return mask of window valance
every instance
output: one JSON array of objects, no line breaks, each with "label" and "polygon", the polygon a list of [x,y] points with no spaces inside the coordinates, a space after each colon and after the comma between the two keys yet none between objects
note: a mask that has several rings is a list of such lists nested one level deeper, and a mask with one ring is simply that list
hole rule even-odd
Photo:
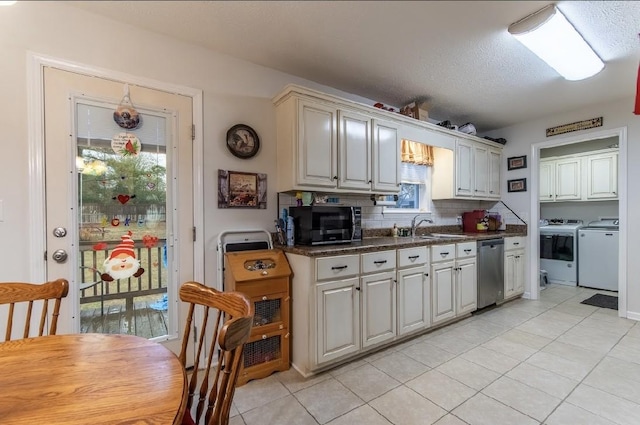
[{"label": "window valance", "polygon": [[433,147],[422,143],[406,140],[402,140],[401,145],[401,162],[410,163],[420,165],[433,165]]}]

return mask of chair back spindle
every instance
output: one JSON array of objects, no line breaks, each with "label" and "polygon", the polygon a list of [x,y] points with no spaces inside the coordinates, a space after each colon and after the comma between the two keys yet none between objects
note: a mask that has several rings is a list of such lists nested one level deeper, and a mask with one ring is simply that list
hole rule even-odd
[{"label": "chair back spindle", "polygon": [[[26,308],[22,338],[27,338],[31,336],[44,336],[47,322],[49,323],[48,335],[55,335],[57,330],[57,323],[62,299],[68,295],[69,283],[64,278],[42,284],[36,284],[17,282],[0,282],[0,305],[8,305],[4,342],[11,340],[15,321],[19,322],[16,311],[22,308]],[[37,313],[40,304],[40,317],[37,335],[30,335],[32,316]],[[49,305],[52,301],[53,309],[49,317]]]},{"label": "chair back spindle", "polygon": [[[188,401],[183,424],[228,425],[229,414],[242,359],[244,346],[250,335],[254,312],[253,305],[247,296],[238,292],[222,292],[195,282],[187,282],[180,287],[180,297],[183,302],[189,303],[189,307],[181,351],[179,358],[183,365],[186,365],[187,348],[197,307],[201,309],[203,318],[198,330],[193,371],[190,378]],[[196,393],[198,401],[196,406],[195,419],[191,418],[190,413]],[[210,324],[210,313],[212,309],[216,311],[215,322]],[[209,375],[217,353],[217,362],[213,376]],[[204,366],[200,368],[200,360],[203,353],[207,353]],[[200,372],[204,376],[199,379]]]}]

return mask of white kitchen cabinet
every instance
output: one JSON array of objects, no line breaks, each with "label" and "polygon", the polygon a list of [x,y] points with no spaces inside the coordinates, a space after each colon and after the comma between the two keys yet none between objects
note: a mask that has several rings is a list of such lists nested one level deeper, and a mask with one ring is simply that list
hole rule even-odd
[{"label": "white kitchen cabinet", "polygon": [[296,161],[297,169],[297,177],[296,184],[300,186],[308,186],[328,188],[335,188],[337,183],[337,143],[336,118],[338,112],[336,108],[318,103],[301,100],[298,103],[297,117],[298,129],[298,145]]},{"label": "white kitchen cabinet", "polygon": [[362,318],[362,346],[367,347],[384,342],[392,340],[396,334],[396,277],[395,272],[390,271],[361,277],[361,296]]},{"label": "white kitchen cabinet", "polygon": [[398,193],[400,182],[400,149],[399,126],[392,122],[375,119],[372,121],[373,133],[373,180],[371,183],[370,189],[376,193],[387,192]]},{"label": "white kitchen cabinet", "polygon": [[540,202],[547,202],[555,200],[555,160],[540,160],[539,171],[539,198]]},{"label": "white kitchen cabinet", "polygon": [[556,180],[555,189],[556,187],[555,197],[555,201],[577,200],[581,199],[581,158],[567,158],[567,159],[556,160]]},{"label": "white kitchen cabinet", "polygon": [[587,199],[612,199],[617,198],[617,164],[618,154],[614,152],[609,153],[589,156],[586,158],[587,166]]},{"label": "white kitchen cabinet", "polygon": [[428,252],[428,247],[398,249],[397,294],[397,321],[398,335],[404,335],[430,326],[431,320],[431,279],[429,275]]},{"label": "white kitchen cabinet", "polygon": [[455,195],[458,196],[469,197],[473,196],[474,192],[474,147],[472,143],[464,140],[457,140],[456,143],[455,170],[456,180],[456,188]]},{"label": "white kitchen cabinet", "polygon": [[340,110],[338,113],[338,120],[339,124],[338,128],[339,154],[338,160],[339,164],[338,185],[342,189],[367,190],[371,189],[372,177],[371,167],[372,159],[371,118],[367,115],[349,111]]},{"label": "white kitchen cabinet", "polygon": [[434,148],[434,163],[432,171],[432,200],[457,198],[462,199],[499,199],[501,184],[501,164],[502,154],[500,148],[483,143],[479,143],[458,137],[455,143],[455,151],[441,148]]},{"label": "white kitchen cabinet", "polygon": [[366,253],[361,255],[361,286],[362,338],[363,348],[391,340],[396,336],[396,250],[391,250]]},{"label": "white kitchen cabinet", "polygon": [[359,351],[361,347],[360,316],[360,281],[358,277],[348,279],[318,284],[316,288],[317,335],[317,364],[321,364]]},{"label": "white kitchen cabinet", "polygon": [[525,256],[525,237],[505,237],[504,252],[504,299],[507,300],[520,295],[524,292]]},{"label": "white kitchen cabinet", "polygon": [[289,92],[276,101],[277,137],[278,192],[297,190],[321,190],[339,193],[390,193],[397,194],[399,186],[400,146],[399,132],[400,124],[380,117],[365,108],[293,92]]},{"label": "white kitchen cabinet", "polygon": [[455,281],[456,272],[455,267],[455,261],[446,261],[444,262],[432,263],[431,267],[432,289],[432,324],[436,324],[454,318],[456,314]]},{"label": "white kitchen cabinet", "polygon": [[540,189],[539,198],[540,202],[567,201],[594,201],[612,199],[617,199],[617,183],[618,177],[617,164],[618,154],[617,150],[607,149],[606,150],[594,151],[542,159],[540,161],[540,169],[539,183]]},{"label": "white kitchen cabinet", "polygon": [[456,315],[466,314],[475,311],[477,308],[477,274],[476,257],[461,259],[456,260]]},{"label": "white kitchen cabinet", "polygon": [[476,253],[476,242],[463,242],[458,244],[438,245],[432,247],[431,269],[432,287],[432,324],[436,324],[476,310],[477,306],[477,276]]},{"label": "white kitchen cabinet", "polygon": [[488,152],[489,156],[488,164],[489,166],[488,177],[489,175],[488,187],[489,191],[486,197],[491,198],[500,199],[501,195],[501,181],[502,153],[501,149],[494,148],[490,147]]}]

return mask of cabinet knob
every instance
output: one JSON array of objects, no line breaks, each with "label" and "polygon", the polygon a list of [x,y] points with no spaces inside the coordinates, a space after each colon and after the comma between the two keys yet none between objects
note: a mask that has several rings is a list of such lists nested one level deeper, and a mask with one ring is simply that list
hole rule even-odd
[{"label": "cabinet knob", "polygon": [[338,176],[334,176],[333,179],[334,180],[338,180]]},{"label": "cabinet knob", "polygon": [[359,291],[362,289],[359,287],[355,287],[356,290]]},{"label": "cabinet knob", "polygon": [[428,277],[429,277],[429,274],[428,273],[424,273],[425,276]]},{"label": "cabinet knob", "polygon": [[372,182],[372,180],[368,180],[368,183],[371,184]]},{"label": "cabinet knob", "polygon": [[265,340],[267,339],[267,335],[262,335],[262,339]]},{"label": "cabinet knob", "polygon": [[267,296],[263,296],[262,299],[264,301],[268,300]]}]

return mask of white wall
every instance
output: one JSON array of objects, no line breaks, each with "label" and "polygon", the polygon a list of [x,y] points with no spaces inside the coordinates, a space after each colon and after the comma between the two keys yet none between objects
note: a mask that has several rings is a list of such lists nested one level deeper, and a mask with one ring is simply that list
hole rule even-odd
[{"label": "white wall", "polygon": [[[503,154],[504,158],[513,156],[528,155],[529,167],[525,169],[506,171],[505,186],[507,179],[526,177],[531,180],[531,145],[565,137],[579,137],[585,140],[589,140],[589,134],[608,129],[627,128],[627,157],[620,160],[626,160],[628,165],[626,177],[628,182],[627,201],[627,212],[629,217],[627,231],[627,251],[628,255],[627,274],[627,312],[630,317],[640,319],[640,282],[637,278],[640,274],[640,262],[636,261],[636,254],[640,249],[640,222],[633,220],[640,206],[640,187],[637,183],[640,179],[640,169],[637,165],[640,160],[640,117],[633,115],[633,97],[634,81],[629,81],[630,97],[614,102],[596,105],[576,111],[559,114],[502,129],[492,133],[493,137],[503,137],[507,139]],[[603,127],[546,138],[545,133],[546,128],[601,116],[603,117]],[[504,200],[515,210],[524,212],[528,218],[531,206],[530,193],[508,193],[503,185]]]},{"label": "white wall", "polygon": [[[19,2],[14,6],[0,8],[0,26],[2,33],[0,40],[0,148],[0,198],[4,206],[4,217],[0,224],[0,281],[28,280],[30,275],[26,258],[30,255],[28,239],[29,180],[27,104],[27,52],[33,52],[69,61],[203,90],[204,96],[204,155],[205,261],[206,283],[213,286],[216,275],[216,258],[215,243],[218,233],[226,229],[251,227],[272,229],[276,214],[276,193],[268,190],[268,210],[217,209],[217,169],[267,173],[269,188],[275,188],[276,164],[275,135],[275,110],[270,100],[287,84],[295,83],[369,104],[373,102],[279,72],[215,53],[165,37],[105,19],[59,2]],[[225,147],[226,131],[236,123],[246,123],[256,130],[261,140],[261,149],[257,156],[249,160],[241,160],[231,155]]]}]

